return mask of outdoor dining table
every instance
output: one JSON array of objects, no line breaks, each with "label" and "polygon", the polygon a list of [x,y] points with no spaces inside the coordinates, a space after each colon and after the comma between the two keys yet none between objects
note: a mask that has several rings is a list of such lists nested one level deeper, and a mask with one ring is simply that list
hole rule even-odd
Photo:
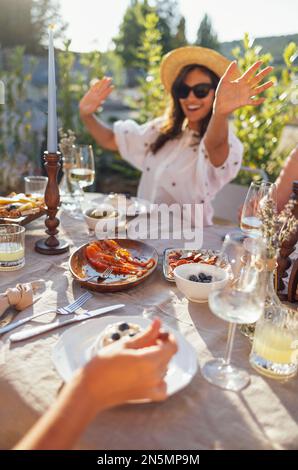
[{"label": "outdoor dining table", "polygon": [[[128,404],[99,414],[82,435],[75,448],[104,450],[127,449],[145,450],[156,449],[170,450],[219,449],[298,449],[298,381],[297,377],[284,384],[259,375],[250,367],[248,359],[251,346],[247,338],[237,331],[232,359],[236,365],[250,371],[251,384],[239,393],[225,391],[207,383],[198,370],[192,381],[187,387],[161,403]],[[67,326],[22,342],[10,343],[8,333],[0,337],[0,449],[11,448],[26,432],[35,421],[55,400],[63,384],[51,358],[53,348],[65,330],[73,327]],[[147,240],[159,253],[159,264],[154,273],[142,284],[126,291],[111,293],[96,293],[88,303],[90,309],[115,303],[125,303],[119,315],[160,317],[165,325],[180,331],[195,349],[199,366],[214,357],[223,355],[227,338],[228,324],[213,315],[207,304],[191,303],[179,292],[175,284],[164,280],[161,261],[164,249],[170,246],[183,247],[182,240]],[[17,283],[43,279],[45,283],[45,290],[34,305],[16,315],[18,319],[40,311],[65,305],[82,293],[80,285],[73,279],[68,267],[69,253],[53,256],[38,254],[34,249],[35,242],[44,236],[44,217],[33,222],[26,227],[26,264],[22,270],[0,274],[1,293]],[[70,242],[70,253],[89,240],[87,228],[83,220],[77,220],[62,211],[60,217],[60,237]],[[220,249],[223,235],[232,227],[219,225],[204,228],[203,248]],[[38,319],[35,324],[45,323],[54,318],[54,314],[49,314]],[[24,324],[18,331],[29,326]]]}]

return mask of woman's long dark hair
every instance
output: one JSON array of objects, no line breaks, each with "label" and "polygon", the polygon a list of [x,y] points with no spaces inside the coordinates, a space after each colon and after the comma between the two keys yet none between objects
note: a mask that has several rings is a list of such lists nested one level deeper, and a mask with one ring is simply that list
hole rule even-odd
[{"label": "woman's long dark hair", "polygon": [[[182,69],[172,85],[171,92],[171,101],[168,109],[166,121],[160,131],[161,131],[156,140],[151,144],[150,148],[153,153],[154,154],[165,145],[167,141],[174,139],[180,135],[182,131],[182,127],[185,119],[185,116],[176,93],[177,87],[183,83],[188,73],[196,69],[198,69],[210,77],[213,88],[216,89],[219,82],[219,77],[206,67],[196,64],[191,64],[186,66]],[[210,112],[201,122],[199,137],[202,138],[206,132],[212,113],[212,109]]]}]

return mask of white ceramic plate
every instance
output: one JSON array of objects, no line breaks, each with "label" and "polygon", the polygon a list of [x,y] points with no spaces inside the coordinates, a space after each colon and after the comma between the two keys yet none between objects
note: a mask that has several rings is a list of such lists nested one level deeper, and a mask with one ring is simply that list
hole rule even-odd
[{"label": "white ceramic plate", "polygon": [[[151,202],[135,197],[126,198],[126,216],[135,216],[143,214],[146,214],[150,212],[150,208]],[[119,209],[121,212],[121,198],[126,196],[122,194],[113,193],[111,194],[102,194],[98,195],[95,199],[92,199],[92,204],[96,205],[97,204],[108,204],[114,207]],[[118,203],[120,206],[118,207]],[[123,198],[122,201],[123,204]]]},{"label": "white ceramic plate", "polygon": [[[92,355],[92,348],[100,333],[104,330],[107,325],[119,322],[126,322],[137,323],[144,329],[150,324],[150,320],[142,317],[132,316],[125,317],[119,316],[104,316],[104,317],[88,320],[67,330],[60,338],[53,350],[52,354],[52,358],[57,370],[66,383],[69,381],[76,370],[88,362]],[[194,349],[190,344],[178,331],[166,326],[166,330],[174,334],[178,344],[178,351],[169,364],[166,380],[169,395],[174,394],[188,385],[196,373],[198,368],[196,353]]]},{"label": "white ceramic plate", "polygon": [[[216,260],[219,255],[220,251],[218,250],[215,251],[210,249],[197,249],[199,250],[194,249],[188,250],[184,248],[168,248],[164,250],[163,257],[163,273],[166,280],[171,282],[175,282],[173,271],[170,265],[169,258],[171,254],[177,253],[178,256],[179,254],[181,259],[190,255],[195,255],[199,254],[202,257],[196,262],[209,264],[214,265]],[[195,262],[194,260],[189,262]],[[214,262],[211,260],[214,259]]]}]

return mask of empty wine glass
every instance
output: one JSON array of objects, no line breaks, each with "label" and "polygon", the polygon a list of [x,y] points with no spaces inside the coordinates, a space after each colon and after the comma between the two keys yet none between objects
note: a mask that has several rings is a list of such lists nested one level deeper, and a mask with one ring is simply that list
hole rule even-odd
[{"label": "empty wine glass", "polygon": [[220,318],[230,323],[226,353],[224,358],[218,358],[207,362],[202,369],[202,373],[206,380],[215,385],[224,389],[238,391],[245,387],[250,382],[250,377],[248,373],[231,365],[231,355],[235,334],[237,324],[249,323],[253,323],[258,320],[263,311],[265,297],[266,283],[266,274],[264,269],[265,251],[265,246],[262,238],[253,238],[246,235],[239,237],[239,232],[233,232],[226,235],[221,252],[219,256],[218,263],[224,258],[228,263],[230,268],[230,281],[225,287],[212,291],[209,295],[209,306],[212,312]]},{"label": "empty wine glass", "polygon": [[257,237],[261,235],[261,229],[262,223],[260,215],[260,210],[265,202],[269,197],[274,203],[275,207],[277,207],[276,187],[275,184],[265,181],[259,182],[252,182],[249,188],[242,210],[240,226],[242,231],[250,236]]}]

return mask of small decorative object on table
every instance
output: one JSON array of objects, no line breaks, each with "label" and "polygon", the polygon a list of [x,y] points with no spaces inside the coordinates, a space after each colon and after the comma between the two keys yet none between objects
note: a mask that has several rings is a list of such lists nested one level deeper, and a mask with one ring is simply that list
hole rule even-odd
[{"label": "small decorative object on table", "polygon": [[39,288],[44,288],[45,284],[43,280],[37,280],[28,283],[18,284],[15,287],[9,288],[3,293],[0,294],[0,315],[1,317],[9,307],[13,307],[19,311],[23,310],[29,306],[33,304],[33,297]]}]

